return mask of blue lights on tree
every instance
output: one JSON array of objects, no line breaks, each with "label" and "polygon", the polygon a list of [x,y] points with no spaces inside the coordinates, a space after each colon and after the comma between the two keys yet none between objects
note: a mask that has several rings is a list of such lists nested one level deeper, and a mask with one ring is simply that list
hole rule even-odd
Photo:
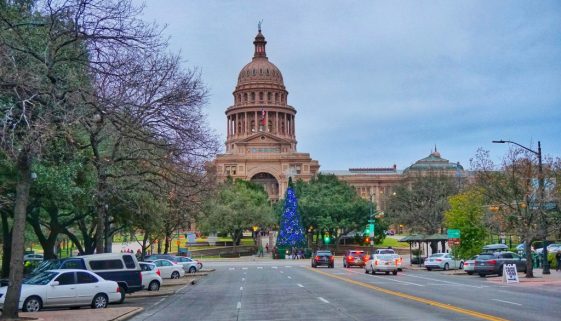
[{"label": "blue lights on tree", "polygon": [[290,248],[294,247],[298,248],[302,248],[306,247],[306,243],[304,230],[302,226],[301,219],[298,213],[298,202],[291,184],[289,184],[284,202],[283,213],[280,222],[280,229],[276,244],[279,247]]}]

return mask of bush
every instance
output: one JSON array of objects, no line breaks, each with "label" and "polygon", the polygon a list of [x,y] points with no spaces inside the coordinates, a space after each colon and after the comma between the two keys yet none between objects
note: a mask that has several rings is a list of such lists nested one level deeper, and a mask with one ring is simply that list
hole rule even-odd
[{"label": "bush", "polygon": [[553,269],[557,269],[557,266],[556,253],[548,253],[548,260],[550,264],[550,268]]}]

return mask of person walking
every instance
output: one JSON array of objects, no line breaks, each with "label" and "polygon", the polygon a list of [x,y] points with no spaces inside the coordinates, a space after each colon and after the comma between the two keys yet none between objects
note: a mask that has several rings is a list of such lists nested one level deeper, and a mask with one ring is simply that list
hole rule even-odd
[{"label": "person walking", "polygon": [[557,262],[556,271],[559,271],[561,268],[561,251],[558,251],[555,256]]},{"label": "person walking", "polygon": [[265,249],[266,247],[266,253],[269,253],[269,243],[266,243]]}]

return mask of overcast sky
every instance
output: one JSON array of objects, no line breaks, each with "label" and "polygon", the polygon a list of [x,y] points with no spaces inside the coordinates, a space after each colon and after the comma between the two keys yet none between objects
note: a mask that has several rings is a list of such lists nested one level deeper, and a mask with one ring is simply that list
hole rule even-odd
[{"label": "overcast sky", "polygon": [[322,170],[345,169],[352,167],[387,167],[397,164],[399,170],[428,155],[435,144],[442,156],[454,162],[459,161],[467,168],[478,147],[489,149],[495,160],[506,153],[509,146],[492,144],[491,139],[508,139],[534,148],[541,139],[543,153],[557,157],[561,155],[561,1],[318,1],[180,1],[148,0],[144,19],[168,25],[165,34],[170,36],[171,51],[181,51],[187,67],[200,69],[210,94],[207,112],[210,126],[225,140],[226,126],[224,110],[233,103],[233,92],[240,69],[251,60],[258,21],[263,19],[262,31],[267,41],[267,56],[281,70],[288,93],[288,103],[297,109],[297,127],[298,151],[306,152],[319,161]]}]

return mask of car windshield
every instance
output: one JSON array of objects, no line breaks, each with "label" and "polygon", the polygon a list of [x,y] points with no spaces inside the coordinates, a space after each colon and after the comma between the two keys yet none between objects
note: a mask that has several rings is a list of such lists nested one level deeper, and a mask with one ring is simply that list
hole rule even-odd
[{"label": "car windshield", "polygon": [[41,272],[23,281],[23,284],[34,285],[45,285],[49,283],[54,277],[58,275],[58,273],[56,272],[51,271],[47,271],[45,272]]},{"label": "car windshield", "polygon": [[382,254],[380,255],[376,255],[376,258],[384,260],[392,260],[396,257],[393,255],[386,254]]},{"label": "car windshield", "polygon": [[326,256],[331,255],[331,252],[325,251],[321,252],[317,252],[317,255],[320,256]]},{"label": "car windshield", "polygon": [[58,269],[60,266],[63,260],[57,259],[53,260],[49,260],[41,262],[36,269],[33,270],[33,274],[36,274],[45,271],[49,270]]},{"label": "car windshield", "polygon": [[445,255],[444,253],[435,253],[437,254],[433,254],[429,257],[441,257]]},{"label": "car windshield", "polygon": [[394,250],[390,249],[385,249],[387,250],[379,250],[378,253],[383,254],[394,254]]}]

